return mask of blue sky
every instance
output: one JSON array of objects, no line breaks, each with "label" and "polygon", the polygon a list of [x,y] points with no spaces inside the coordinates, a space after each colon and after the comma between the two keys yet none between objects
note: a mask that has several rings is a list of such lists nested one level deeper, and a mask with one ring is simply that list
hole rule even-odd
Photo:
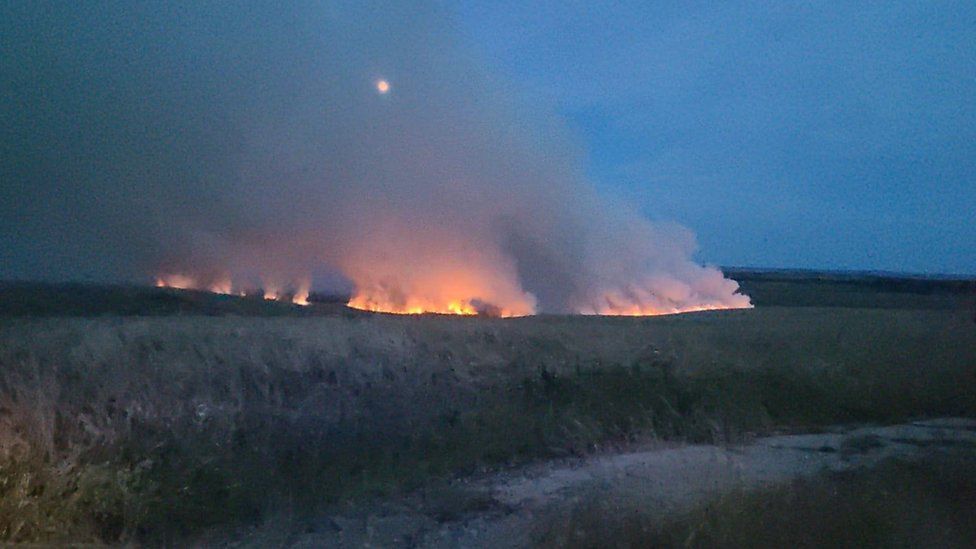
[{"label": "blue sky", "polygon": [[639,206],[649,218],[682,222],[698,234],[700,260],[725,265],[896,270],[937,273],[976,273],[976,2],[774,2],[696,3],[616,2],[612,4],[562,1],[507,2],[461,2],[459,25],[481,55],[531,104],[560,114],[585,152],[587,171],[600,189]]}]

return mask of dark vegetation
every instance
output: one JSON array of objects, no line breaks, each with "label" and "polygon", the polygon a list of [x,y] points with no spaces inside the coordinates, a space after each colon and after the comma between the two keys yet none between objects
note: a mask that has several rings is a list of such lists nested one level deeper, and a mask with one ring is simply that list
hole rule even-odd
[{"label": "dark vegetation", "polygon": [[976,456],[970,454],[945,455],[918,462],[890,461],[870,470],[856,470],[800,480],[770,489],[731,493],[664,523],[642,508],[601,501],[590,501],[574,510],[571,518],[540,532],[537,545],[550,547],[825,547],[976,547]]},{"label": "dark vegetation", "polygon": [[[239,310],[221,319],[191,314],[179,317],[29,318],[9,316],[0,322],[0,540],[178,543],[208,528],[274,520],[281,512],[299,518],[333,504],[411,490],[438,478],[503,467],[533,459],[584,453],[649,437],[699,442],[729,441],[775,429],[809,429],[836,423],[900,421],[915,416],[976,415],[976,334],[969,311],[939,309],[761,308],[749,311],[727,311],[646,319],[555,317],[516,319],[310,315],[318,318],[247,318]],[[192,302],[196,296],[167,291]]]},{"label": "dark vegetation", "polygon": [[743,292],[750,296],[755,306],[887,308],[940,309],[956,309],[962,307],[976,310],[976,278],[950,277],[929,277],[879,273],[823,272],[795,270],[769,270],[725,269],[726,275],[739,282]]},{"label": "dark vegetation", "polygon": [[99,285],[75,283],[57,284],[26,282],[0,282],[0,317],[43,317],[76,316],[84,317],[113,316],[229,315],[244,316],[311,316],[327,314],[343,314],[350,315],[358,313],[345,307],[346,297],[327,294],[313,294],[308,297],[313,307],[304,307],[285,302],[264,300],[260,295],[239,296],[215,294],[210,292],[125,285]]}]

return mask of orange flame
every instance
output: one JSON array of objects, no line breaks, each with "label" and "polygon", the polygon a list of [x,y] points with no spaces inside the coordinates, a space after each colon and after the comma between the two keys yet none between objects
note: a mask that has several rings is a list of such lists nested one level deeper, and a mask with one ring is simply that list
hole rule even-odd
[{"label": "orange flame", "polygon": [[[155,286],[162,288],[173,288],[177,289],[207,291],[218,294],[235,295],[246,298],[247,292],[240,288],[235,291],[231,278],[227,275],[219,278],[207,277],[196,278],[182,273],[161,275],[155,278]],[[310,287],[310,280],[305,278],[289,286],[295,289],[293,293],[283,292],[278,284],[266,281],[263,293],[264,299],[277,301],[281,300],[290,301],[295,304],[304,306],[309,305]]]},{"label": "orange flame", "polygon": [[193,278],[182,274],[168,274],[157,277],[155,283],[156,287],[164,288],[187,289],[196,289],[196,283]]},{"label": "orange flame", "polygon": [[526,312],[520,313],[506,309],[496,310],[485,307],[480,311],[471,301],[458,299],[440,303],[414,298],[408,299],[404,304],[398,304],[390,300],[367,295],[362,292],[353,296],[347,304],[351,308],[368,311],[398,314],[428,314],[476,315],[480,312],[504,317],[523,316],[530,313]]},{"label": "orange flame", "polygon": [[229,294],[233,293],[233,287],[231,279],[225,276],[220,278],[210,279],[204,278],[202,283],[198,278],[180,273],[174,274],[166,274],[158,276],[155,281],[155,286],[162,288],[170,288],[186,290],[205,290],[213,293],[230,295]]},{"label": "orange flame", "polygon": [[[660,278],[648,281],[646,286],[632,286],[617,290],[604,292],[595,302],[581,308],[579,313],[589,315],[637,316],[653,316],[703,311],[748,308],[752,307],[749,296],[737,293],[738,284],[720,277],[716,280],[713,274],[714,283],[727,287],[727,297],[721,300],[711,299],[695,292],[688,284],[674,279]],[[648,288],[656,288],[655,292]]]},{"label": "orange flame", "polygon": [[309,305],[308,299],[310,292],[310,284],[308,280],[303,280],[298,286],[292,297],[292,303],[303,306]]},{"label": "orange flame", "polygon": [[609,305],[596,309],[582,309],[579,314],[588,315],[617,316],[655,316],[684,313],[714,310],[721,310],[743,308],[744,306],[723,304],[701,304],[682,306],[660,307],[635,303],[627,303],[629,304]]},{"label": "orange flame", "polygon": [[[507,277],[495,277],[484,269],[473,269],[465,265],[450,264],[437,269],[427,262],[423,269],[414,271],[411,277],[399,278],[385,272],[379,277],[365,268],[347,307],[374,312],[398,314],[436,314],[470,316],[518,317],[535,314],[536,301],[533,295],[524,291]],[[723,277],[718,270],[692,282],[667,276],[649,277],[635,284],[625,284],[595,293],[588,299],[578,302],[573,311],[582,315],[652,316],[701,311],[752,307],[748,296],[738,293],[738,284]],[[230,276],[191,276],[180,272],[157,276],[155,283],[157,287],[204,290],[222,294],[232,294],[235,290]],[[283,284],[274,279],[264,279],[263,298],[269,300],[284,301],[303,306],[309,305],[310,279],[305,277]],[[491,296],[489,301],[480,296]]]},{"label": "orange flame", "polygon": [[223,278],[211,284],[208,288],[209,291],[213,293],[229,295],[229,294],[233,293],[233,289],[232,284],[230,278]]}]

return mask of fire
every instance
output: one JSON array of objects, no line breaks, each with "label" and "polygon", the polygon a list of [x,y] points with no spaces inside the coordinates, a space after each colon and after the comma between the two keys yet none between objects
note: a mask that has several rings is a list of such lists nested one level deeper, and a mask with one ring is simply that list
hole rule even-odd
[{"label": "fire", "polygon": [[161,288],[170,288],[186,290],[205,290],[213,293],[222,294],[229,294],[233,293],[233,287],[230,277],[223,277],[207,281],[201,282],[195,277],[178,273],[176,274],[166,274],[158,276],[155,281],[155,286]]},{"label": "fire", "polygon": [[[400,243],[386,250],[383,261],[377,262],[373,254],[356,257],[359,261],[345,265],[344,270],[355,286],[347,307],[366,311],[407,315],[436,314],[466,316],[516,317],[532,315],[537,312],[537,298],[523,288],[512,264],[506,264],[503,257],[486,254],[484,249],[454,245],[436,254],[428,248],[413,249]],[[749,297],[738,292],[738,283],[725,278],[717,269],[698,268],[676,276],[669,273],[632,277],[607,278],[606,283],[573,296],[559,312],[571,314],[625,316],[650,316],[702,311],[752,307]],[[244,279],[254,281],[254,285],[235,283],[228,274],[170,273],[156,277],[156,286],[230,294],[243,293],[268,300],[308,307],[311,290],[311,277],[307,275],[283,276],[279,274]],[[388,261],[399,258],[393,252],[406,253],[408,261]]]},{"label": "fire", "polygon": [[605,292],[592,302],[580,308],[580,313],[587,315],[640,316],[654,316],[702,311],[747,308],[752,307],[749,296],[737,293],[738,284],[710,273],[704,280],[725,290],[721,292],[715,292],[713,288],[706,285],[705,290],[712,294],[726,295],[726,299],[714,299],[697,292],[688,283],[668,277],[656,277],[645,280],[643,284]]},{"label": "fire", "polygon": [[452,314],[463,315],[472,315],[477,314],[477,310],[470,304],[465,302],[453,301],[448,303],[447,307],[448,311]]},{"label": "fire", "polygon": [[[484,314],[489,316],[512,317],[524,316],[535,314],[532,310],[501,308],[493,307],[474,300],[458,299],[444,303],[424,302],[414,299],[410,299],[401,304],[386,300],[377,299],[364,294],[356,294],[346,305],[352,308],[366,311],[398,314],[434,314],[473,315]],[[585,315],[620,316],[656,316],[701,311],[746,308],[752,306],[747,304],[712,303],[684,305],[655,305],[647,303],[627,302],[617,302],[608,298],[601,307],[582,307],[577,313]]]},{"label": "fire", "polygon": [[370,235],[341,257],[337,266],[353,285],[353,293],[346,306],[361,310],[398,314],[439,314],[464,316],[481,315],[499,317],[529,316],[536,312],[536,298],[521,287],[513,260],[489,242],[472,241],[468,235],[449,231],[438,225],[416,227],[397,218],[383,220],[385,230]]},{"label": "fire", "polygon": [[292,297],[292,303],[303,306],[309,305],[310,283],[308,280],[303,280],[298,286]]},{"label": "fire", "polygon": [[155,283],[156,287],[164,288],[187,289],[196,289],[197,286],[195,280],[191,277],[181,274],[170,274],[157,277]]},{"label": "fire", "polygon": [[[435,314],[468,316],[481,315],[500,317],[516,317],[536,314],[534,297],[516,287],[495,287],[480,272],[455,268],[441,272],[426,272],[417,280],[418,284],[405,286],[369,279],[355,290],[346,306],[365,311],[408,315]],[[605,291],[574,309],[579,315],[652,316],[702,311],[752,307],[748,296],[734,292],[737,286],[724,293],[731,296],[725,299],[712,299],[695,291],[689,284],[673,279],[657,278],[640,285]],[[210,278],[177,273],[160,275],[155,280],[156,287],[209,291],[214,293],[245,295],[244,291],[235,289],[230,277]],[[289,284],[279,284],[265,279],[261,295],[268,301],[287,301],[300,306],[308,306],[311,286],[308,277]],[[714,283],[722,285],[736,283],[718,277]],[[493,295],[499,305],[476,296]]]},{"label": "fire", "polygon": [[[155,286],[161,288],[170,288],[186,290],[208,291],[215,294],[234,295],[245,298],[249,292],[239,287],[236,291],[231,278],[227,276],[217,278],[207,277],[199,278],[178,273],[176,274],[164,274],[156,277]],[[294,304],[304,306],[309,305],[310,283],[309,279],[303,279],[289,287],[294,288],[293,294],[281,291],[281,287],[275,284],[266,282],[262,294],[264,299],[276,301],[290,301]]]},{"label": "fire", "polygon": [[208,288],[209,291],[213,293],[229,295],[233,293],[233,288],[232,283],[230,278],[223,278],[211,284]]},{"label": "fire", "polygon": [[744,308],[740,306],[721,304],[701,304],[681,306],[663,307],[659,307],[651,305],[644,305],[636,303],[619,304],[608,304],[605,306],[597,309],[589,308],[580,310],[580,314],[587,315],[618,316],[655,316],[703,311]]},{"label": "fire", "polygon": [[401,304],[396,303],[390,300],[367,295],[362,292],[353,296],[347,304],[351,308],[368,311],[398,314],[429,314],[475,315],[482,313],[506,317],[517,316],[524,316],[530,312],[518,312],[506,309],[496,310],[485,306],[480,310],[470,300],[456,299],[441,303],[412,298]]},{"label": "fire", "polygon": [[273,301],[279,299],[279,291],[277,283],[271,281],[266,278],[262,278],[263,299]]}]

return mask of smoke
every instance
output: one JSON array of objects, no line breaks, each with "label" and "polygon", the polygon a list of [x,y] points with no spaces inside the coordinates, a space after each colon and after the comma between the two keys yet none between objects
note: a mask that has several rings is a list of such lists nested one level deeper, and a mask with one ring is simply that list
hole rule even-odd
[{"label": "smoke", "polygon": [[[143,280],[162,275],[187,277],[201,288],[262,288],[276,292],[307,293],[309,282],[345,278],[363,307],[490,309],[508,314],[547,312],[624,313],[746,306],[749,300],[716,270],[693,263],[694,237],[684,228],[650,223],[629,206],[604,201],[583,177],[578,152],[552,116],[521,107],[509,85],[488,73],[464,43],[451,16],[440,6],[409,3],[291,3],[286,7],[250,3],[130,4],[88,2],[59,4],[8,3],[0,9],[3,72],[4,184],[17,205],[2,207],[0,276],[21,278]],[[377,93],[378,79],[389,81],[389,93]]]}]

